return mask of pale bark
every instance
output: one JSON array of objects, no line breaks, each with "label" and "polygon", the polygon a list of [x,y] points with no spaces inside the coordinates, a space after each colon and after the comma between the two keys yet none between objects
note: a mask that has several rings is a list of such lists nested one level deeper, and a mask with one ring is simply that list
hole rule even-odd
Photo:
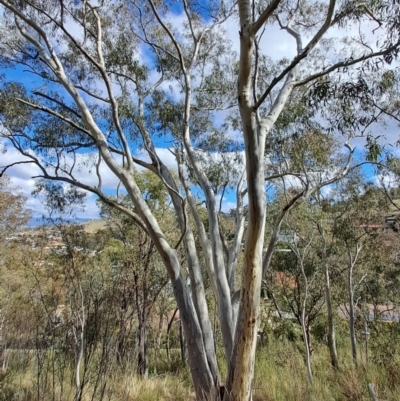
[{"label": "pale bark", "polygon": [[305,350],[305,356],[306,364],[308,379],[311,384],[313,383],[313,375],[311,365],[311,355],[310,350],[309,337],[306,329],[305,312],[305,305],[303,305],[302,309],[301,320],[301,324],[303,339]]},{"label": "pale bark", "polygon": [[[236,293],[236,273],[238,261],[238,257],[241,250],[242,241],[244,233],[245,225],[245,220],[243,204],[243,193],[242,193],[245,176],[245,171],[244,171],[238,183],[236,190],[237,207],[236,210],[236,228],[234,238],[228,252],[228,260],[227,264],[228,276],[228,280],[232,296]],[[237,321],[234,317],[233,322]]]},{"label": "pale bark", "polygon": [[84,296],[81,283],[78,284],[81,301],[80,307],[80,311],[77,312],[77,317],[78,325],[80,332],[78,336],[76,332],[76,326],[74,329],[75,341],[78,348],[78,351],[75,368],[75,377],[76,391],[74,401],[79,401],[82,399],[83,385],[81,379],[81,367],[83,360],[85,349],[85,341],[86,319],[86,314],[84,302]]},{"label": "pale bark", "polygon": [[349,295],[349,325],[350,333],[351,347],[353,363],[357,366],[357,343],[355,329],[355,319],[354,296],[352,274],[349,269],[348,281]]},{"label": "pale bark", "polygon": [[356,314],[354,299],[354,292],[355,286],[353,282],[353,272],[363,245],[357,242],[354,257],[349,249],[348,254],[349,259],[348,274],[348,284],[349,306],[349,325],[351,346],[352,356],[353,362],[356,367],[358,365],[357,352],[357,344],[355,324]]},{"label": "pale bark", "polygon": [[329,268],[327,259],[326,248],[326,242],[324,229],[320,223],[318,223],[318,228],[322,241],[322,262],[324,275],[325,285],[325,298],[327,314],[328,326],[328,348],[329,348],[331,364],[334,369],[339,369],[339,364],[336,343],[336,336],[334,320],[334,313],[332,303],[332,299]]},{"label": "pale bark", "polygon": [[152,0],[148,0],[156,18],[159,23],[171,40],[177,53],[184,79],[185,89],[185,93],[182,134],[184,147],[196,176],[203,190],[206,199],[209,221],[209,230],[213,261],[217,281],[218,297],[219,295],[218,304],[220,314],[221,328],[226,358],[228,362],[232,354],[234,330],[230,293],[223,256],[223,249],[219,226],[218,213],[218,209],[214,191],[208,178],[200,165],[190,141],[190,118],[192,89],[191,84],[191,69],[194,66],[198,56],[202,39],[204,35],[210,28],[206,28],[198,37],[194,39],[194,47],[191,59],[187,66],[180,46],[169,28],[160,17]]},{"label": "pale bark", "polygon": [[313,382],[313,376],[311,364],[311,348],[309,332],[309,322],[305,321],[307,320],[306,313],[307,301],[309,293],[309,280],[306,274],[305,269],[304,262],[306,255],[307,250],[310,246],[314,237],[312,235],[309,241],[301,252],[300,251],[294,238],[293,239],[293,245],[292,250],[295,254],[297,258],[298,262],[300,266],[300,271],[303,279],[304,285],[304,294],[303,299],[301,303],[301,308],[300,321],[302,332],[305,351],[305,359],[307,371],[308,379],[311,385]]},{"label": "pale bark", "polygon": [[191,92],[191,83],[190,76],[185,70],[185,84],[186,88],[183,136],[184,144],[185,149],[198,180],[205,194],[206,201],[209,220],[209,234],[210,238],[213,262],[217,281],[218,297],[218,305],[220,314],[221,328],[226,358],[228,362],[232,354],[234,332],[233,328],[234,326],[232,312],[231,298],[229,285],[225,269],[225,265],[223,255],[223,249],[219,225],[218,212],[218,208],[214,192],[210,182],[200,164],[190,143],[190,132],[189,127]]},{"label": "pale bark", "polygon": [[219,375],[215,350],[213,334],[207,303],[205,296],[204,286],[202,274],[194,237],[193,233],[188,220],[183,199],[179,194],[177,186],[170,172],[156,154],[154,146],[148,133],[142,127],[142,133],[144,140],[147,144],[147,149],[155,167],[152,169],[164,182],[171,196],[183,237],[183,241],[187,263],[189,268],[189,274],[191,282],[191,291],[194,305],[199,321],[203,335],[205,351],[212,376],[219,384]]},{"label": "pale bark", "polygon": [[326,262],[324,262],[324,267],[325,289],[325,297],[327,313],[328,325],[328,345],[330,354],[331,364],[334,369],[339,369],[339,364],[336,343],[336,333],[334,321],[334,313],[332,303],[329,268]]},{"label": "pale bark", "polygon": [[376,386],[372,383],[369,383],[368,385],[368,389],[372,399],[372,401],[379,401],[375,387]]},{"label": "pale bark", "polygon": [[349,328],[350,332],[351,348],[353,362],[357,367],[357,344],[355,328],[355,316],[354,299],[353,276],[353,270],[350,266],[348,273],[348,283],[349,305]]},{"label": "pale bark", "polygon": [[[128,192],[148,232],[163,260],[171,280],[185,330],[189,339],[188,344],[189,359],[196,392],[201,397],[215,392],[214,378],[207,361],[207,356],[203,341],[202,331],[185,279],[182,274],[180,265],[176,253],[168,243],[157,221],[144,200],[140,191],[132,176],[132,171],[127,171],[114,160],[107,144],[107,140],[97,125],[84,101],[64,72],[62,64],[43,30],[32,21],[12,6],[7,3],[6,6],[39,33],[45,42],[49,52],[33,37],[20,27],[21,32],[26,39],[32,43],[74,100],[80,111],[84,123],[98,147],[101,157],[113,173],[121,180]],[[118,118],[117,111],[114,110],[114,117]]]},{"label": "pale bark", "polygon": [[241,401],[250,400],[252,396],[252,384],[254,372],[254,363],[259,323],[259,314],[262,268],[262,257],[265,223],[266,203],[264,187],[264,162],[265,132],[257,123],[251,97],[251,70],[254,42],[254,38],[251,33],[251,11],[250,2],[241,0],[238,4],[239,8],[241,36],[240,51],[240,68],[238,82],[238,100],[244,136],[248,195],[248,218],[247,235],[244,253],[244,263],[240,301],[233,354],[229,367],[227,389],[230,401]]},{"label": "pale bark", "polygon": [[180,179],[183,186],[185,190],[186,196],[196,227],[197,234],[199,235],[200,242],[202,246],[202,250],[204,254],[204,259],[207,269],[216,301],[218,303],[219,296],[218,295],[217,281],[212,255],[210,242],[207,237],[206,230],[197,210],[196,204],[191,191],[189,183],[183,171],[183,164],[182,159],[180,155],[176,154],[176,158],[178,165]]},{"label": "pale bark", "polygon": [[[189,142],[189,120],[185,121],[185,148],[189,156],[191,163],[194,168],[197,177],[201,185],[206,197],[207,208],[209,220],[209,234],[211,245],[211,249],[217,284],[218,296],[218,304],[221,322],[221,328],[227,362],[232,355],[233,339],[234,334],[233,329],[231,298],[230,290],[226,273],[223,255],[223,249],[219,227],[218,208],[214,193],[210,183],[205,174],[202,170],[197,160],[192,147]],[[187,96],[191,96],[188,90]]]},{"label": "pale bark", "polygon": [[313,384],[313,375],[311,365],[311,355],[309,339],[309,334],[307,330],[306,315],[305,317],[306,309],[306,303],[308,296],[308,281],[304,271],[304,267],[302,265],[302,273],[305,284],[305,291],[304,298],[302,303],[301,316],[301,324],[303,339],[305,350],[305,356],[307,371],[308,378],[310,383]]}]

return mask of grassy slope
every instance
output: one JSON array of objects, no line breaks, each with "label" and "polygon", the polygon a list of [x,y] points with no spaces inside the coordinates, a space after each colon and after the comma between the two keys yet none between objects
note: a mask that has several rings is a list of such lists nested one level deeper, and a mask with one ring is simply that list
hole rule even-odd
[{"label": "grassy slope", "polygon": [[[257,353],[256,372],[253,401],[371,401],[368,391],[368,383],[374,383],[378,393],[379,400],[390,401],[400,401],[400,373],[368,363],[368,367],[362,360],[357,370],[352,364],[348,347],[339,349],[342,369],[337,373],[330,368],[327,348],[322,344],[316,344],[313,368],[315,378],[313,385],[308,385],[306,372],[299,344],[274,340],[267,346],[259,349]],[[104,400],[117,401],[195,401],[188,369],[180,364],[178,350],[172,359],[169,363],[161,351],[151,358],[150,376],[146,379],[140,379],[127,368],[124,372],[116,366],[107,377],[107,383]],[[0,374],[0,401],[29,401],[37,399],[35,384],[36,378],[35,359],[31,358],[31,368],[10,369],[10,374],[1,380]],[[74,396],[73,371],[71,370],[64,376],[62,401],[72,401]],[[90,401],[92,394],[92,386],[89,382],[82,401]],[[40,400],[51,400],[53,391],[41,393]],[[56,390],[56,399],[61,399],[59,385]]]}]

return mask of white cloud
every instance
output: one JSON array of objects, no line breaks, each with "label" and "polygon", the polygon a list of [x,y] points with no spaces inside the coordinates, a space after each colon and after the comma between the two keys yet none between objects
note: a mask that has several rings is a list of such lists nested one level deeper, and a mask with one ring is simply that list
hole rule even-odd
[{"label": "white cloud", "polygon": [[[32,196],[36,181],[32,177],[41,175],[41,171],[39,167],[34,164],[16,164],[7,170],[7,174],[10,178],[14,186],[19,187],[19,192],[28,198],[26,206],[33,211],[35,216],[41,216],[45,211],[44,207],[40,200]],[[85,154],[77,154],[77,162],[74,171],[74,176],[81,182],[87,185],[94,186],[98,186],[98,180],[95,169],[95,165],[97,161],[97,154],[93,153],[87,153]],[[112,193],[116,191],[119,181],[115,175],[104,162],[101,162],[99,170],[102,180],[102,189],[107,193]],[[96,195],[86,191],[87,196],[85,202],[86,206],[84,211],[76,210],[77,217],[92,218],[98,217],[98,209],[96,203]],[[7,151],[0,155],[0,166],[6,166],[17,162],[28,161],[27,157],[22,155],[14,148],[8,147]],[[177,164],[174,156],[167,148],[157,148],[156,152],[168,168],[177,171]],[[145,151],[138,151],[136,156],[141,159],[148,162],[150,159]],[[64,165],[72,165],[73,160],[72,156],[66,155],[64,161]],[[117,162],[121,163],[122,159],[117,156]],[[138,166],[138,170],[143,169]],[[49,169],[50,174],[53,169]]]},{"label": "white cloud", "polygon": [[386,171],[384,174],[380,173],[373,176],[373,180],[372,180],[374,184],[381,187],[383,186],[388,190],[392,189],[393,188],[398,188],[399,184],[399,180],[397,176],[394,174],[390,172]]},{"label": "white cloud", "polygon": [[[178,168],[175,157],[168,148],[156,148],[156,153],[166,166],[169,169],[177,172]],[[140,159],[146,162],[150,162],[150,158],[147,151],[143,149],[141,149],[136,152],[135,156]],[[137,169],[139,170],[144,169],[138,165]]]}]

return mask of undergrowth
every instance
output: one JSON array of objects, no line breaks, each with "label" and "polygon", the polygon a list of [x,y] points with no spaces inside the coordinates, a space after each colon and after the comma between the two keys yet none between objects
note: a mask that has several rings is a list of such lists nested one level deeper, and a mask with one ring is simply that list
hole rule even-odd
[{"label": "undergrowth", "polygon": [[[371,401],[371,396],[368,391],[368,384],[373,382],[379,400],[388,401],[400,401],[399,356],[395,348],[392,353],[385,352],[385,344],[376,342],[371,345],[367,364],[364,352],[360,346],[361,357],[357,368],[352,362],[348,346],[345,341],[338,351],[340,359],[340,370],[336,371],[331,368],[329,361],[329,353],[325,344],[315,343],[312,363],[314,378],[313,384],[308,383],[303,357],[299,343],[282,340],[272,340],[265,346],[260,346],[257,351],[253,401]],[[134,374],[134,365],[111,368],[101,388],[95,391],[96,377],[88,377],[81,401],[98,401],[102,400],[115,401],[195,401],[189,370],[181,361],[179,351],[174,349],[169,360],[163,352],[151,352],[149,374],[148,378],[140,378]],[[22,364],[17,350],[9,357],[9,368],[0,372],[0,401],[73,401],[75,394],[75,381],[73,363],[63,374],[63,380],[54,380],[49,373],[46,384],[38,379],[38,371],[34,352],[30,355],[26,353]],[[223,366],[223,353],[220,357],[221,367]],[[385,333],[385,342],[391,333]],[[221,369],[223,376],[225,371]]]}]

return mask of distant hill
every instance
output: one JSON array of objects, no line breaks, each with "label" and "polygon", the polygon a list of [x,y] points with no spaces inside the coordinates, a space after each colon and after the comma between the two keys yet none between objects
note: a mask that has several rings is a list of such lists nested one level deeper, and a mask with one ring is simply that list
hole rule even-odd
[{"label": "distant hill", "polygon": [[103,220],[99,219],[100,220],[91,220],[87,221],[84,223],[82,223],[85,231],[89,233],[95,233],[100,230],[105,228],[107,223],[105,222],[107,221]]},{"label": "distant hill", "polygon": [[[65,220],[65,224],[82,224],[87,232],[94,232],[100,229],[105,227],[105,220],[95,219],[97,220],[82,218],[73,218]],[[26,227],[33,228],[37,228],[43,226],[52,226],[52,223],[44,220],[42,218],[34,217],[29,220]]]}]

